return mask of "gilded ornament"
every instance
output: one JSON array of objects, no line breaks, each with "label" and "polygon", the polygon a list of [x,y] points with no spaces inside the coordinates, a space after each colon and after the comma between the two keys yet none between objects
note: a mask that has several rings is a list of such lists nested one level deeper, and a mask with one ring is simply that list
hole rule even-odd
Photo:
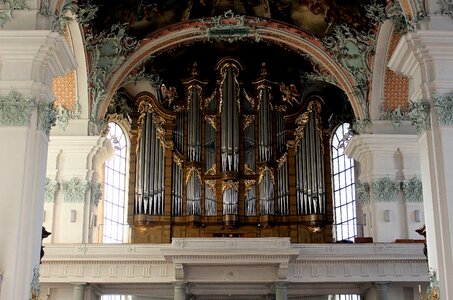
[{"label": "gilded ornament", "polygon": [[282,113],[287,111],[287,105],[276,105],[275,108],[276,111]]},{"label": "gilded ornament", "polygon": [[181,168],[182,168],[183,162],[182,156],[179,153],[173,152],[173,160],[178,167]]},{"label": "gilded ornament", "polygon": [[244,180],[244,197],[246,198],[248,193],[253,187],[254,186],[256,185],[256,180]]},{"label": "gilded ornament", "polygon": [[187,185],[189,182],[193,174],[194,175],[195,175],[200,184],[202,184],[201,172],[200,168],[193,166],[192,166],[188,168],[186,172],[185,184]]},{"label": "gilded ornament", "polygon": [[255,115],[244,115],[243,118],[244,122],[243,129],[244,131],[255,119]]},{"label": "gilded ornament", "polygon": [[278,166],[279,170],[287,161],[288,157],[288,152],[285,152],[279,159],[277,159]]},{"label": "gilded ornament", "polygon": [[205,115],[205,119],[211,126],[212,127],[215,129],[217,129],[216,126],[216,116],[214,115]]},{"label": "gilded ornament", "polygon": [[275,185],[275,181],[273,169],[267,166],[266,166],[259,168],[258,172],[259,174],[258,180],[258,184],[261,184],[262,180],[263,180],[266,173],[269,174],[271,182]]},{"label": "gilded ornament", "polygon": [[216,164],[213,164],[205,173],[205,175],[215,175],[216,173]]},{"label": "gilded ornament", "polygon": [[257,102],[255,98],[250,96],[245,90],[243,92],[246,100],[249,102],[253,109],[254,107],[255,109],[256,102]]},{"label": "gilded ornament", "polygon": [[255,175],[255,173],[247,163],[245,164],[244,165],[244,175]]},{"label": "gilded ornament", "polygon": [[216,196],[216,180],[205,180],[206,187],[209,189],[214,197]]},{"label": "gilded ornament", "polygon": [[237,192],[239,189],[239,183],[235,181],[230,180],[222,182],[222,194],[223,194],[225,190],[229,190],[229,189],[233,190]]}]

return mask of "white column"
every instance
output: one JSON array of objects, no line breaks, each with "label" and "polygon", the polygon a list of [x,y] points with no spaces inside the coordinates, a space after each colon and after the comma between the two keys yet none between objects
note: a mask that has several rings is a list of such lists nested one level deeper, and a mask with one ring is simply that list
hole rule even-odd
[{"label": "white column", "polygon": [[38,268],[40,252],[42,219],[49,125],[51,120],[51,110],[53,98],[51,91],[51,82],[53,77],[69,71],[76,66],[71,52],[63,37],[55,33],[43,30],[38,31],[22,30],[0,30],[0,136],[1,140],[0,155],[0,164],[2,168],[0,176],[0,188],[1,192],[0,203],[0,241],[0,270],[3,274],[1,300],[17,299],[18,300],[29,299],[30,295],[31,285],[36,286],[37,282],[33,278],[33,270]]},{"label": "white column", "polygon": [[174,300],[185,300],[186,298],[186,288],[187,284],[184,282],[179,282],[174,284]]},{"label": "white column", "polygon": [[287,300],[288,298],[287,283],[283,282],[279,282],[275,283],[275,288],[276,300]]},{"label": "white column", "polygon": [[[444,299],[453,294],[453,229],[453,183],[451,179],[453,175],[453,157],[451,153],[453,146],[453,119],[449,107],[453,101],[453,96],[444,97],[453,91],[453,75],[451,71],[453,67],[453,20],[445,16],[430,15],[429,21],[431,30],[419,30],[402,37],[389,63],[391,69],[410,78],[410,97],[412,101],[419,103],[426,102],[425,106],[414,107],[412,114],[419,133],[420,158],[427,238],[429,267],[436,271],[440,285],[440,298]],[[430,5],[431,12],[435,12],[436,6]],[[440,96],[445,100],[441,102],[435,100]]]},{"label": "white column", "polygon": [[74,283],[74,300],[85,300],[85,291],[86,283]]}]

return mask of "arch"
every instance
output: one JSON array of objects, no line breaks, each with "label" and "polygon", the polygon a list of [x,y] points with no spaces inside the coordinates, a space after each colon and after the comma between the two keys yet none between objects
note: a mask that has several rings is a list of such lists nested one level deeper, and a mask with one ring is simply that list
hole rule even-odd
[{"label": "arch", "polygon": [[[254,39],[255,42],[261,40],[281,45],[291,49],[296,52],[309,55],[312,60],[321,67],[329,71],[335,79],[339,87],[345,92],[349,99],[353,108],[355,114],[358,119],[363,119],[368,117],[367,108],[368,104],[361,100],[355,93],[355,89],[356,83],[353,77],[329,54],[325,50],[320,40],[294,27],[279,22],[271,21],[261,21],[254,19],[255,25],[249,33],[240,37],[242,39]],[[115,92],[122,84],[124,79],[130,72],[138,67],[152,55],[159,52],[182,44],[206,41],[210,40],[209,33],[205,27],[210,25],[205,21],[199,20],[191,22],[176,24],[155,33],[143,41],[138,48],[116,71],[106,85],[107,95],[106,100],[100,103],[97,109],[97,118],[102,118],[107,109],[109,100]]]}]

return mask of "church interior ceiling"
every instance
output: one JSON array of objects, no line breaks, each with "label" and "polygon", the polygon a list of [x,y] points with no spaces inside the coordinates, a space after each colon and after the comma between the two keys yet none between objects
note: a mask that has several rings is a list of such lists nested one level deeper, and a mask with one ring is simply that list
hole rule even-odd
[{"label": "church interior ceiling", "polygon": [[[108,29],[115,24],[126,24],[131,34],[141,39],[157,30],[177,23],[195,19],[217,16],[222,14],[229,10],[236,14],[280,21],[300,28],[319,37],[323,37],[331,33],[335,24],[347,24],[355,29],[366,30],[370,23],[366,16],[365,6],[373,2],[369,0],[354,1],[340,0],[250,0],[194,0],[186,1],[164,0],[137,0],[127,1],[113,0],[106,3],[100,0],[94,0],[89,3],[100,7],[94,22],[94,30],[99,31]],[[79,1],[78,5],[84,5],[84,1]],[[382,0],[377,2],[384,4]]]}]

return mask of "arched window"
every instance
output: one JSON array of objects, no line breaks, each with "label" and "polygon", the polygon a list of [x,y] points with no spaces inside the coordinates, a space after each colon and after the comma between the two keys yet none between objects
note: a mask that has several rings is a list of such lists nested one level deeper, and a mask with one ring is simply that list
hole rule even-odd
[{"label": "arched window", "polygon": [[102,242],[107,243],[122,243],[128,241],[128,227],[126,223],[126,207],[127,203],[126,198],[127,192],[127,188],[126,184],[127,180],[127,141],[123,130],[117,123],[109,123],[109,132],[107,137],[111,142],[114,149],[114,156],[105,163],[105,169],[103,215]]},{"label": "arched window", "polygon": [[334,220],[335,236],[337,241],[346,240],[353,240],[357,235],[355,183],[354,168],[354,160],[347,157],[344,153],[344,149],[348,141],[350,124],[346,123],[343,123],[335,129],[332,139],[332,170],[333,184]]},{"label": "arched window", "polygon": [[340,295],[334,295],[329,297],[329,300],[359,300],[362,298],[358,295],[351,294],[349,295],[342,294]]}]

